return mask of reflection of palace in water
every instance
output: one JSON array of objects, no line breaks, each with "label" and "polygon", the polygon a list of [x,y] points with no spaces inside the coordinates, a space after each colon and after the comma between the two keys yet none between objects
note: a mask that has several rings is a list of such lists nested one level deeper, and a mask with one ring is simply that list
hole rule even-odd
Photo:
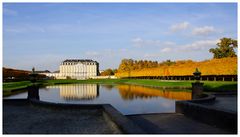
[{"label": "reflection of palace in water", "polygon": [[78,99],[81,100],[89,100],[94,99],[99,96],[99,86],[96,84],[67,84],[63,85],[60,85],[48,86],[45,88],[59,88],[60,90],[60,97],[61,97],[68,100]]},{"label": "reflection of palace in water", "polygon": [[168,90],[162,90],[155,88],[146,87],[142,86],[130,85],[118,85],[117,87],[122,98],[126,100],[130,100],[140,98],[145,99],[157,97],[161,97],[178,100],[191,100],[192,98],[192,94],[191,92],[187,92]]}]

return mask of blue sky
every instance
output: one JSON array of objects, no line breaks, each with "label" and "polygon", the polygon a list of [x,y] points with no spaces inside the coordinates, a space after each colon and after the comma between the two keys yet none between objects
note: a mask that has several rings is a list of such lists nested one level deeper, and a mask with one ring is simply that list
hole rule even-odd
[{"label": "blue sky", "polygon": [[92,59],[100,62],[100,69],[113,68],[117,68],[122,58],[127,58],[147,60],[162,61],[169,59],[174,60],[183,60],[190,59],[198,61],[212,58],[212,54],[208,52],[209,49],[215,47],[220,38],[225,37],[229,37],[237,39],[237,3],[90,3],[3,3],[3,66],[8,67],[29,70],[34,66],[38,70],[47,70],[54,71],[59,69],[59,64],[66,59]]}]

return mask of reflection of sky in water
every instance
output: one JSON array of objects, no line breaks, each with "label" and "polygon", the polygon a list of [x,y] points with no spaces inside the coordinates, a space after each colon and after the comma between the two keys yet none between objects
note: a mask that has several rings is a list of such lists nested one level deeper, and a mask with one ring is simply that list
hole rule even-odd
[{"label": "reflection of sky in water", "polygon": [[[85,104],[110,104],[118,110],[124,114],[129,114],[152,113],[160,113],[175,112],[175,100],[182,100],[191,99],[191,92],[182,91],[176,90],[173,91],[169,90],[164,90],[156,88],[152,88],[140,86],[130,85],[101,85],[99,86],[95,84],[67,84],[63,85],[48,86],[45,88],[40,89],[39,94],[40,100],[44,101],[60,103]],[[27,93],[21,93],[7,98],[27,98]]]}]

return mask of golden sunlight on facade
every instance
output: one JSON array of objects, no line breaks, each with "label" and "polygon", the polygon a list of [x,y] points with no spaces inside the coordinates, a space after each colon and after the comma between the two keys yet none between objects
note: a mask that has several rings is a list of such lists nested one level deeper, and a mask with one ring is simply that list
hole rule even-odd
[{"label": "golden sunlight on facade", "polygon": [[97,61],[89,60],[72,59],[68,59],[64,61],[60,64],[60,72],[58,73],[42,73],[49,77],[51,77],[57,79],[86,79],[98,76],[99,70],[99,64]]}]

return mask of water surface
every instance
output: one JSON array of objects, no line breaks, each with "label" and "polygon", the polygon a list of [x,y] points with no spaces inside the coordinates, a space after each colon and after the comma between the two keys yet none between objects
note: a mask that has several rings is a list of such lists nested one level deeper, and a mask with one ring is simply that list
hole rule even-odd
[{"label": "water surface", "polygon": [[[190,91],[184,90],[177,90],[165,89],[149,87],[133,85],[108,85],[86,84],[63,84],[61,85],[48,86],[44,88],[40,88],[39,91],[40,100],[50,102],[60,103],[83,104],[110,104],[116,108],[117,110],[126,115],[131,114],[159,113],[166,113],[175,112],[175,100],[191,100],[192,96]],[[14,95],[6,98],[27,98],[27,93],[19,93],[21,94]]]}]

